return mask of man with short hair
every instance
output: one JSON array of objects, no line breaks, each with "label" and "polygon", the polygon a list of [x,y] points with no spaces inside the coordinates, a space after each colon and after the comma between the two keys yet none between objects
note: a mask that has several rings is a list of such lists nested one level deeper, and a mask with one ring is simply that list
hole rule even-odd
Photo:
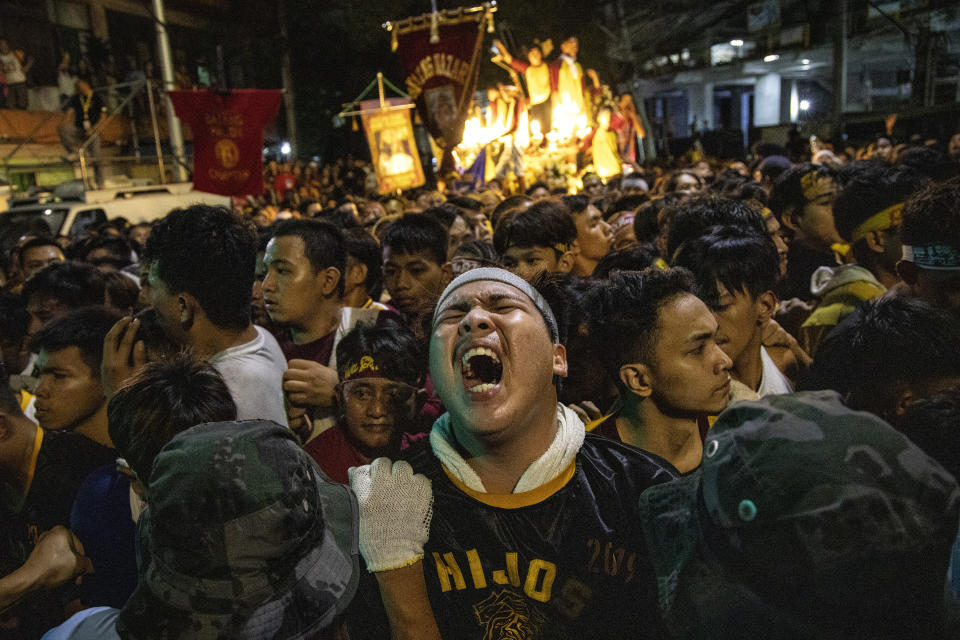
[{"label": "man with short hair", "polygon": [[960,320],[948,310],[936,308],[923,300],[900,296],[890,296],[868,301],[842,321],[823,342],[804,381],[804,389],[830,389],[840,392],[852,408],[872,412],[895,426],[913,401],[933,395],[950,387],[960,385]]},{"label": "man with short hair", "polygon": [[602,212],[588,200],[587,196],[563,196],[561,199],[576,227],[578,252],[576,254],[572,273],[577,276],[584,277],[591,275],[599,260],[609,253],[613,238],[612,230],[609,224],[603,219]]},{"label": "man with short hair", "polygon": [[[252,227],[226,208],[206,205],[194,205],[184,209],[175,209],[153,227],[145,248],[146,260],[150,265],[148,278],[150,303],[156,310],[166,333],[174,342],[191,348],[196,357],[207,360],[221,373],[237,404],[239,419],[265,418],[286,425],[282,381],[286,360],[276,340],[264,329],[251,323],[250,309],[257,251],[257,239]],[[128,320],[115,329],[124,334],[130,324]],[[128,371],[117,376],[121,380],[132,372]]]},{"label": "man with short hair", "polygon": [[333,425],[335,417],[335,389],[337,382],[335,349],[338,340],[360,320],[375,322],[380,310],[372,308],[342,308],[347,257],[344,245],[344,234],[332,224],[317,220],[287,220],[278,224],[267,246],[263,261],[267,271],[262,283],[265,306],[272,322],[280,328],[277,335],[288,366],[283,376],[284,391],[290,403],[299,408],[309,408],[312,427],[304,432],[303,437],[308,439]]},{"label": "man with short hair", "polygon": [[501,259],[501,266],[531,283],[541,273],[570,273],[574,267],[577,248],[577,229],[563,204],[550,200],[535,203],[527,209],[506,215],[498,223],[494,237],[494,246]]},{"label": "man with short hair", "polygon": [[53,264],[62,263],[66,261],[63,251],[60,247],[52,238],[42,237],[36,237],[25,242],[19,249],[20,269],[24,282],[44,268]]},{"label": "man with short hair", "polygon": [[808,302],[813,296],[810,287],[810,279],[814,271],[821,266],[835,266],[837,262],[835,250],[843,242],[836,228],[831,207],[838,190],[834,171],[827,166],[804,163],[789,169],[778,179],[771,192],[769,206],[780,222],[792,235],[787,256],[787,274],[780,284],[780,295],[782,299],[798,298]]},{"label": "man with short hair", "polygon": [[423,330],[420,324],[423,318],[431,313],[441,292],[452,276],[452,269],[447,259],[447,233],[442,224],[426,216],[415,214],[405,214],[386,230],[381,240],[384,284],[391,297],[390,304],[402,314],[405,324],[417,335],[422,335]]},{"label": "man with short hair", "polygon": [[590,331],[599,346],[599,356],[620,391],[619,409],[587,425],[587,430],[637,447],[667,460],[683,474],[699,466],[702,454],[702,433],[706,432],[706,416],[719,414],[730,400],[732,361],[717,344],[718,324],[706,305],[694,295],[694,282],[690,273],[682,269],[661,270],[654,267],[641,272],[629,271],[610,274],[595,293]]},{"label": "man with short hair", "polygon": [[48,323],[71,310],[91,305],[102,305],[105,301],[105,282],[99,271],[91,265],[75,262],[66,262],[50,265],[37,272],[25,283],[21,294],[26,303],[30,319],[28,333],[32,335]]},{"label": "man with short hair", "polygon": [[344,278],[344,292],[341,305],[349,308],[387,310],[387,306],[379,302],[383,287],[380,248],[375,239],[368,232],[357,229],[343,231],[343,239],[346,256]]},{"label": "man with short hair", "polygon": [[870,161],[862,161],[846,168],[843,189],[835,199],[833,208],[836,227],[841,237],[851,244],[851,253],[857,264],[820,267],[813,275],[812,289],[821,300],[799,329],[798,338],[802,347],[809,353],[815,353],[820,344],[833,327],[864,301],[877,297],[901,282],[896,267],[902,256],[900,229],[904,202],[923,185],[923,178],[908,167],[893,167]]},{"label": "man with short hair", "polygon": [[[426,588],[442,637],[467,640],[511,636],[526,638],[599,637],[604,638],[659,637],[659,621],[652,610],[654,589],[639,524],[632,507],[645,488],[674,477],[676,472],[660,458],[586,433],[576,413],[557,402],[556,378],[566,375],[567,361],[554,314],[542,296],[523,279],[502,269],[480,268],[457,277],[441,295],[434,317],[430,348],[430,371],[448,413],[434,423],[428,448],[410,450],[411,467],[432,481],[432,519],[380,521],[384,528],[372,526],[360,544],[369,569],[381,575],[425,557]],[[400,475],[407,464],[379,460],[353,471],[351,481],[363,503],[382,483],[381,473]],[[362,609],[352,621],[361,637],[386,637],[381,615]],[[382,553],[383,546],[401,538],[412,545]],[[620,561],[604,564],[605,548]]]},{"label": "man with short hair", "polygon": [[[70,99],[65,109],[64,119],[60,123],[58,130],[62,144],[69,153],[75,153],[87,139],[100,120],[107,113],[107,108],[101,97],[95,93],[91,85],[92,79],[88,76],[78,76],[75,85],[76,92]],[[101,135],[97,134],[91,143],[87,155],[95,159],[100,155]]]},{"label": "man with short hair", "polygon": [[689,269],[694,274],[698,295],[710,307],[718,321],[717,341],[733,363],[731,374],[733,378],[760,396],[792,392],[792,385],[781,368],[796,373],[797,364],[789,349],[763,346],[763,333],[779,305],[775,290],[779,273],[779,260],[776,248],[769,236],[738,225],[711,227],[703,237],[686,241],[677,252],[672,264]]},{"label": "man with short hair", "polygon": [[38,353],[37,366],[39,381],[35,391],[36,397],[35,414],[38,425],[48,430],[68,430],[84,436],[105,447],[113,448],[107,428],[106,398],[101,380],[101,361],[106,336],[120,317],[116,311],[101,306],[83,308],[69,313],[53,321],[31,337],[31,346]]},{"label": "man with short hair", "polygon": [[903,219],[900,237],[903,245],[902,258],[897,265],[897,273],[909,288],[911,295],[926,300],[934,305],[960,315],[960,179],[953,179],[947,182],[931,184],[908,200],[903,209]]},{"label": "man with short hair", "polygon": [[[43,533],[58,525],[69,526],[71,505],[79,487],[88,474],[102,465],[111,463],[117,457],[115,452],[78,433],[71,433],[67,430],[49,430],[39,427],[22,414],[18,400],[3,377],[0,381],[0,575],[6,575],[24,564]],[[64,619],[61,591],[45,591],[63,580],[50,580],[44,575],[28,575],[29,580],[21,584],[11,596],[13,601],[37,590],[45,592],[33,596],[18,609],[6,613],[15,616],[14,632],[18,638],[37,638],[48,628]]]}]

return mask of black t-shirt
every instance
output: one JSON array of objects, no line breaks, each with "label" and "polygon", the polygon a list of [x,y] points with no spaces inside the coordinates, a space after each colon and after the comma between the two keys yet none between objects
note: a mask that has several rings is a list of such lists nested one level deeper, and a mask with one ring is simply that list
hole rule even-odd
[{"label": "black t-shirt", "polygon": [[[424,572],[431,604],[442,636],[459,640],[513,638],[533,640],[655,638],[666,636],[657,612],[656,589],[637,510],[638,495],[649,486],[674,479],[676,471],[661,458],[588,433],[572,469],[535,491],[507,496],[470,495],[450,479],[428,446],[410,448],[408,458],[416,471],[431,478],[434,498],[430,537],[424,549]],[[347,619],[357,637],[388,638],[389,632],[373,579],[366,578]]]},{"label": "black t-shirt", "polygon": [[[61,431],[44,431],[29,490],[25,497],[21,488],[0,482],[0,570],[5,575],[22,565],[35,545],[39,535],[57,525],[69,526],[72,503],[80,485],[92,471],[115,460],[117,456],[116,450],[98,444],[83,436]],[[63,618],[63,608],[56,591],[35,595],[8,613],[21,617],[21,627],[10,637],[0,630],[0,637],[32,638],[40,635]]]},{"label": "black t-shirt", "polygon": [[814,298],[810,290],[810,282],[812,274],[821,266],[828,266],[835,267],[837,263],[836,258],[832,252],[822,252],[811,249],[796,242],[790,245],[787,256],[787,272],[780,284],[780,297],[785,300],[796,297],[806,302]]},{"label": "black t-shirt", "polygon": [[75,124],[76,128],[80,130],[85,130],[84,121],[88,120],[92,128],[99,120],[104,109],[105,105],[100,96],[94,93],[87,97],[77,93],[71,97],[66,108],[74,110]]}]

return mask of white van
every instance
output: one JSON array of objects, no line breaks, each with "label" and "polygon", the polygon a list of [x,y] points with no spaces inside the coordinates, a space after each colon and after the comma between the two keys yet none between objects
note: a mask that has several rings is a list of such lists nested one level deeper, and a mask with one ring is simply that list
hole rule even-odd
[{"label": "white van", "polygon": [[192,190],[192,182],[161,185],[131,186],[84,191],[79,183],[65,183],[56,188],[48,197],[14,199],[7,211],[0,213],[0,251],[6,252],[12,249],[20,237],[29,233],[45,233],[53,236],[64,235],[75,239],[86,230],[114,218],[123,217],[133,224],[161,219],[171,210],[197,204],[205,204],[230,206],[230,197]]}]

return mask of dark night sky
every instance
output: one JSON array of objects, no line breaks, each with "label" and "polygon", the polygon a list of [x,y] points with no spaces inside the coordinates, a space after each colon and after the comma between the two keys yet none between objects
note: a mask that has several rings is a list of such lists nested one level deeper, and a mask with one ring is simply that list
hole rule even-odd
[{"label": "dark night sky", "polygon": [[[297,95],[298,126],[301,142],[301,155],[323,154],[328,157],[343,153],[342,146],[354,141],[342,131],[333,132],[330,120],[343,103],[354,99],[380,70],[402,89],[403,83],[395,55],[390,50],[390,35],[380,26],[385,22],[430,12],[430,0],[287,0],[292,63]],[[606,83],[616,71],[604,57],[604,36],[595,23],[598,2],[587,0],[567,0],[546,11],[543,1],[523,0],[504,0],[499,3],[496,17],[497,33],[486,35],[485,52],[494,37],[501,37],[504,27],[511,31],[518,46],[540,39],[553,38],[555,45],[566,35],[575,33],[581,40],[581,60],[585,66],[597,68]],[[487,61],[481,68],[481,86],[508,79],[508,75]],[[439,8],[453,8],[472,4],[453,0],[439,0]],[[266,46],[264,63],[279,64],[279,57],[272,58]]]}]

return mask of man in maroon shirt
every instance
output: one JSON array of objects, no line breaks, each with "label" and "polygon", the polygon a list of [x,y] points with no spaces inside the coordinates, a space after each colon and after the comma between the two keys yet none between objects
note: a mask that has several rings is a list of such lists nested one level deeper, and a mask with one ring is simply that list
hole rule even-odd
[{"label": "man in maroon shirt", "polygon": [[347,470],[351,467],[369,464],[377,457],[397,458],[401,450],[427,435],[405,433],[414,429],[418,413],[427,393],[421,389],[425,375],[425,347],[408,329],[397,323],[389,321],[379,326],[358,325],[337,344],[337,370],[340,381],[335,390],[341,416],[335,426],[325,431],[308,443],[305,448],[332,480],[346,484],[348,480]]},{"label": "man in maroon shirt", "polygon": [[[289,403],[301,409],[308,408],[319,418],[331,415],[334,402],[334,388],[338,381],[336,370],[330,366],[337,330],[340,323],[341,299],[344,288],[343,277],[346,259],[342,232],[332,225],[321,221],[297,219],[280,222],[266,248],[264,262],[267,272],[262,283],[264,303],[271,321],[280,327],[276,337],[288,362],[288,368],[284,375],[283,389]],[[299,431],[297,427],[291,418],[291,426]]]}]

